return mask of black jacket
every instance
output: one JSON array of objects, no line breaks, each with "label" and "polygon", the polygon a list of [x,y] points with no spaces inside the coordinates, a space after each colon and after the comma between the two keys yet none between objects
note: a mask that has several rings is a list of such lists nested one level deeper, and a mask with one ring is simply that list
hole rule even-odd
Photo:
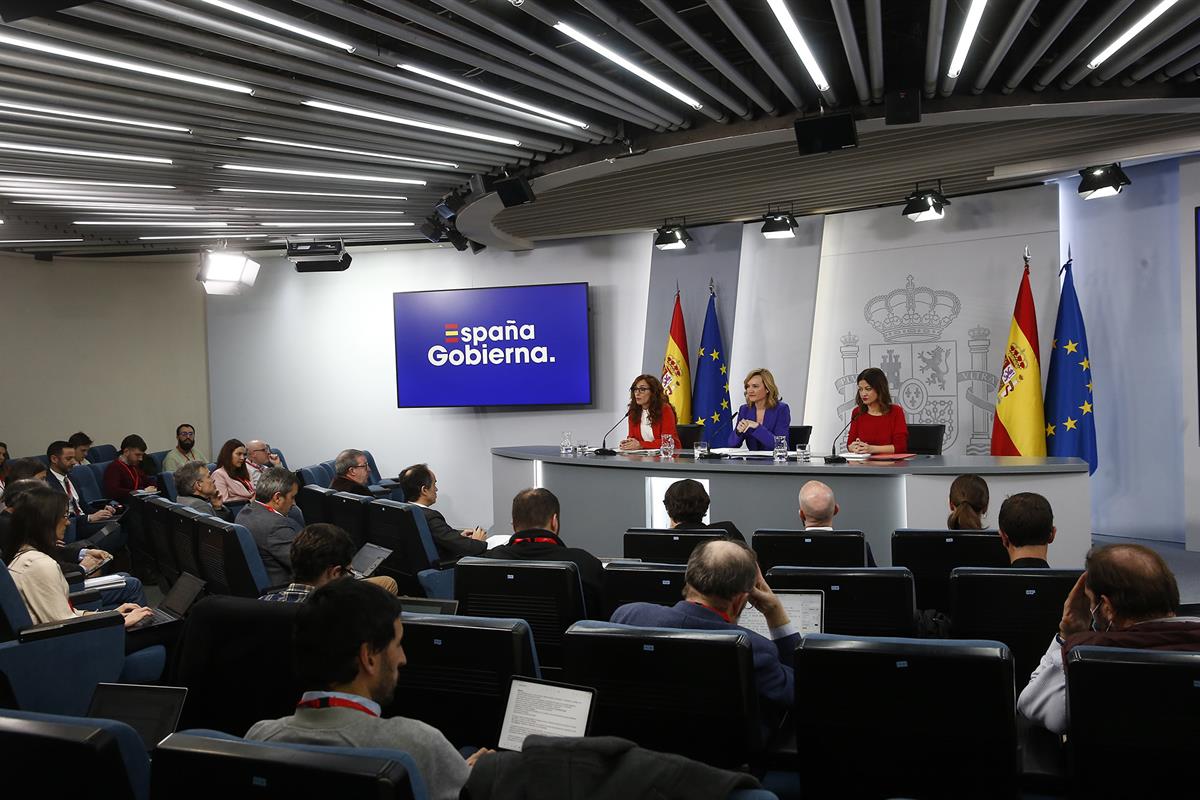
[{"label": "black jacket", "polygon": [[592,619],[606,620],[603,596],[603,567],[598,558],[583,549],[567,547],[557,535],[547,530],[534,529],[515,533],[513,541],[524,537],[553,540],[548,542],[537,542],[531,541],[512,543],[491,549],[482,554],[487,557],[501,559],[557,561],[570,561],[577,564],[588,617]]},{"label": "black jacket", "polygon": [[482,555],[487,549],[486,542],[462,536],[461,530],[451,527],[446,521],[441,513],[431,508],[422,506],[422,510],[441,559],[454,559],[466,556],[473,556]]},{"label": "black jacket", "polygon": [[729,538],[740,542],[744,544],[748,544],[744,536],[733,522],[729,521],[721,521],[707,524],[701,522],[697,523],[687,522],[677,523],[676,530],[721,530]]},{"label": "black jacket", "polygon": [[645,750],[630,741],[615,737],[570,738],[532,735],[526,738],[522,752],[500,752],[483,757],[472,770],[461,796],[464,800],[627,800],[633,798],[654,798],[658,800],[726,800],[734,789],[760,789],[759,781],[747,774],[718,769],[678,755]]}]

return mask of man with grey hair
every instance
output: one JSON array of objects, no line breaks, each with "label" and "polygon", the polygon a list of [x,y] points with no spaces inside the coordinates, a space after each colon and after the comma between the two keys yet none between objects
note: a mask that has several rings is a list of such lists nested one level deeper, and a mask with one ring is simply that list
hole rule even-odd
[{"label": "man with grey hair", "polygon": [[227,521],[233,521],[233,515],[222,502],[206,464],[201,461],[189,461],[174,471],[174,478],[178,503],[194,509],[202,513],[218,517]]},{"label": "man with grey hair", "polygon": [[[833,522],[840,509],[836,502],[833,490],[823,482],[813,480],[805,483],[801,488],[799,494],[799,515],[805,531],[834,531]],[[875,567],[876,563],[869,543],[865,543],[865,552],[866,566]]]},{"label": "man with grey hair", "polygon": [[368,461],[364,451],[355,449],[347,449],[340,452],[336,458],[334,466],[336,475],[330,487],[336,492],[346,492],[366,496],[374,496],[368,486],[370,478],[370,470]]},{"label": "man with grey hair", "polygon": [[[793,705],[793,658],[800,636],[779,599],[768,586],[758,568],[754,553],[744,543],[728,540],[713,540],[700,543],[692,552],[686,568],[683,600],[670,607],[644,602],[626,604],[616,609],[610,620],[615,623],[651,627],[742,632],[750,638],[758,691],[767,714],[768,724],[782,717],[782,712]],[[766,618],[771,640],[738,625],[738,619],[749,602]]]},{"label": "man with grey hair", "polygon": [[255,498],[238,513],[235,522],[246,527],[254,539],[265,566],[270,586],[282,586],[291,582],[292,570],[290,553],[292,542],[305,525],[292,514],[299,486],[294,473],[282,467],[275,467],[265,471],[255,488]]}]

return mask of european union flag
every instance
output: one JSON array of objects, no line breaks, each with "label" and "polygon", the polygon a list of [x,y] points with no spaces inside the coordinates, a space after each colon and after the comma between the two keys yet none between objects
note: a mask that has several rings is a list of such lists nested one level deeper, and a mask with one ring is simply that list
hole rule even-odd
[{"label": "european union flag", "polygon": [[730,431],[731,417],[737,410],[731,408],[729,397],[728,355],[722,343],[715,302],[715,293],[710,293],[701,341],[696,360],[696,380],[692,400],[693,423],[704,426],[700,438],[715,448],[726,446]]},{"label": "european union flag", "polygon": [[1046,451],[1048,456],[1076,456],[1088,462],[1090,474],[1095,472],[1098,464],[1094,416],[1092,403],[1093,383],[1084,323],[1072,277],[1072,264],[1069,260],[1064,266],[1065,274],[1061,292],[1045,395]]}]

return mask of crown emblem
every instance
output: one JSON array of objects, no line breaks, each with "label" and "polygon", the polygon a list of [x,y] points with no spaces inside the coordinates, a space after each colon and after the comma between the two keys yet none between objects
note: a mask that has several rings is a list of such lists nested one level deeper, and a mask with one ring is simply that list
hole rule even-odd
[{"label": "crown emblem", "polygon": [[960,299],[952,292],[924,287],[916,287],[913,276],[908,275],[905,287],[872,298],[864,308],[864,317],[888,342],[901,343],[928,342],[938,341],[944,329],[955,320],[961,309]]}]

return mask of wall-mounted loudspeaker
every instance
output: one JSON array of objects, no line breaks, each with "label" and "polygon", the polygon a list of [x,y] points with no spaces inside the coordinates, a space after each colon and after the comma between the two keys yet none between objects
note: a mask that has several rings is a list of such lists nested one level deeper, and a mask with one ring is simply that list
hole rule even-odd
[{"label": "wall-mounted loudspeaker", "polygon": [[527,180],[522,177],[514,177],[496,181],[493,187],[505,207],[511,207],[533,202],[536,198]]},{"label": "wall-mounted loudspeaker", "polygon": [[854,119],[850,113],[827,114],[795,120],[794,128],[800,155],[810,155],[857,147],[857,134]]},{"label": "wall-mounted loudspeaker", "polygon": [[902,125],[919,123],[921,119],[921,91],[917,89],[903,89],[887,93],[885,97],[885,122],[889,125]]}]

